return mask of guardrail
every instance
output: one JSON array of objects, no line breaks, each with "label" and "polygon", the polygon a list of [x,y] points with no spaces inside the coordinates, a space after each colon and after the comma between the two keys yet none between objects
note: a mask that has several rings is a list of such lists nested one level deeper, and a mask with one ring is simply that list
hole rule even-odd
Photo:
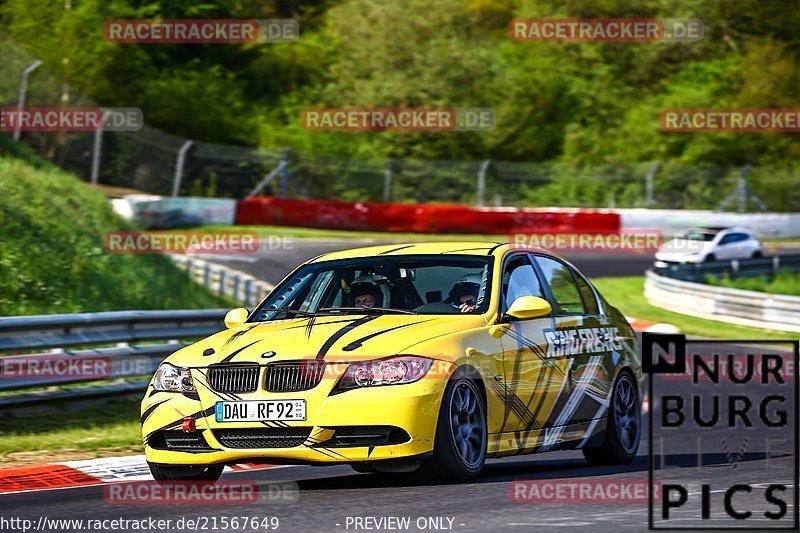
[{"label": "guardrail", "polygon": [[761,275],[773,275],[779,270],[800,271],[800,255],[777,256],[748,259],[739,259],[699,263],[673,264],[661,267],[657,260],[653,270],[658,275],[686,281],[692,281],[705,282],[708,275],[719,277],[727,275],[733,278],[737,277]]},{"label": "guardrail", "polygon": [[243,304],[249,308],[256,306],[275,286],[267,282],[258,279],[246,273],[221,265],[212,263],[194,256],[172,255],[171,257],[178,267],[188,272],[191,278],[199,284],[207,288],[213,292],[227,296]]},{"label": "guardrail", "polygon": [[661,308],[695,317],[711,319],[741,325],[783,331],[800,332],[800,297],[770,294],[754,291],[726,288],[676,279],[662,275],[654,270],[649,270],[646,274],[644,295],[651,304]]},{"label": "guardrail", "polygon": [[[78,314],[26,316],[0,318],[0,392],[14,391],[14,394],[0,394],[0,409],[38,402],[89,397],[142,391],[148,380],[129,382],[131,378],[150,377],[164,357],[189,344],[183,341],[205,337],[222,329],[225,309],[205,310],[143,311],[125,311]],[[98,385],[85,385],[92,382],[102,382]],[[71,351],[64,348],[81,348]]]}]

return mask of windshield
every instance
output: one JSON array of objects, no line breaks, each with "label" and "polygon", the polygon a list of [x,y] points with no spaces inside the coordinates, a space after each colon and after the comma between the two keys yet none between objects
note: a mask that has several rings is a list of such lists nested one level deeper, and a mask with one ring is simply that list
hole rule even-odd
[{"label": "windshield", "polygon": [[705,241],[707,242],[713,240],[716,234],[715,233],[701,232],[688,232],[682,237],[686,240],[701,241]]},{"label": "windshield", "polygon": [[369,313],[457,314],[466,313],[482,313],[488,308],[491,265],[491,257],[425,255],[390,258],[381,256],[314,263],[303,266],[274,290],[255,312],[249,321],[263,321],[292,318],[299,316]]}]

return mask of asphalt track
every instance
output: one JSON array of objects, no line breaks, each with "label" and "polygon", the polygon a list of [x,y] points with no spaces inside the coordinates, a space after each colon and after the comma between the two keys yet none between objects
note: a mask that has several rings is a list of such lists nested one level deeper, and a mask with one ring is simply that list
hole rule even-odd
[{"label": "asphalt track", "polygon": [[[321,254],[353,248],[389,243],[393,241],[366,239],[295,239],[280,244],[276,243],[271,247],[263,242],[258,254],[226,255],[207,256],[210,260],[250,274],[259,279],[275,284],[301,263]],[[603,253],[581,252],[562,254],[589,277],[614,276],[628,276],[643,275],[646,269],[653,265],[653,253],[636,254],[607,252]]]},{"label": "asphalt track", "polygon": [[[242,517],[279,517],[279,531],[531,531],[560,531],[624,532],[647,531],[648,523],[647,503],[622,503],[617,500],[525,503],[513,499],[512,483],[521,480],[558,482],[564,484],[646,481],[648,477],[647,434],[645,430],[637,459],[629,466],[589,467],[578,452],[554,452],[489,461],[479,481],[464,485],[419,482],[384,474],[356,474],[347,466],[320,467],[298,466],[231,473],[222,479],[257,482],[261,485],[277,482],[297,483],[297,501],[249,504],[187,505],[122,505],[105,502],[103,487],[88,487],[2,495],[0,499],[0,516],[31,519],[35,525],[41,516],[51,519],[158,519]],[[791,527],[797,507],[793,476],[796,471],[796,422],[793,396],[788,393],[788,426],[771,435],[785,439],[766,451],[761,439],[770,432],[762,427],[719,431],[690,427],[655,434],[656,450],[663,446],[666,469],[655,471],[655,479],[665,482],[672,480],[689,483],[689,504],[674,513],[668,524],[660,519],[660,504],[656,501],[655,525],[689,528],[715,526],[765,528],[779,525]],[[753,510],[751,519],[733,523],[727,518],[722,501],[725,489],[739,482],[754,485],[751,493],[738,493],[732,500],[737,511]],[[787,516],[779,522],[766,519],[762,514],[777,507],[764,501],[767,483],[782,483],[789,487],[781,496],[787,503]],[[796,378],[779,391],[775,385],[734,389],[758,400],[768,393],[787,392],[797,383]],[[711,509],[709,520],[700,521],[697,503],[703,482],[710,485]],[[688,381],[660,382],[661,390],[675,392],[687,397],[696,390]],[[371,517],[378,520],[390,517],[409,517],[409,527],[390,529],[364,520]],[[742,351],[732,346],[708,345],[705,352]],[[427,518],[438,518],[444,527],[417,527],[431,525]],[[698,468],[698,436],[703,438],[700,454],[703,467]],[[718,388],[707,385],[702,394],[719,392]],[[162,531],[196,530],[172,526]],[[247,526],[236,531],[267,531]],[[660,407],[655,399],[650,407],[658,414]],[[49,529],[49,531],[79,531],[75,529]],[[743,437],[751,442],[742,450]],[[658,466],[662,456],[660,452],[655,460]],[[2,531],[20,531],[3,526]],[[774,346],[770,351],[787,352]]]}]

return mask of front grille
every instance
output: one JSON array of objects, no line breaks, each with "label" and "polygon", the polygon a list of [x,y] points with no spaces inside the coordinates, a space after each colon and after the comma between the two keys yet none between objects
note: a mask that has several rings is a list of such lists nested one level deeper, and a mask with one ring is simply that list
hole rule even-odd
[{"label": "front grille", "polygon": [[254,392],[258,386],[259,366],[231,365],[225,366],[211,366],[208,370],[208,381],[210,386],[214,389],[221,392],[238,393]]},{"label": "front grille", "polygon": [[282,363],[274,363],[267,366],[265,372],[264,389],[269,392],[292,392],[308,390],[317,386],[323,377],[325,370],[325,362],[313,360],[309,361]]},{"label": "front grille", "polygon": [[203,429],[192,433],[186,433],[180,430],[168,430],[157,432],[150,436],[147,444],[154,449],[173,450],[210,450],[211,448],[202,435]]},{"label": "front grille", "polygon": [[259,428],[225,429],[214,430],[214,436],[222,445],[228,448],[287,448],[301,446],[308,437],[312,428],[308,427],[299,427],[295,428]]}]

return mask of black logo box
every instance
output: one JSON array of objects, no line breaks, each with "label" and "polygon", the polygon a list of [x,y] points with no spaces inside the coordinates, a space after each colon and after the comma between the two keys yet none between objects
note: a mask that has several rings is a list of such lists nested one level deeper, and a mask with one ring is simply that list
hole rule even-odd
[{"label": "black logo box", "polygon": [[[687,363],[687,344],[721,344],[766,346],[775,345],[791,346],[794,357],[794,428],[793,437],[795,450],[798,450],[798,435],[800,431],[800,341],[780,340],[741,340],[735,339],[689,340],[682,334],[666,334],[643,332],[642,337],[642,371],[648,375],[648,392],[652,395],[654,374],[667,373],[685,373]],[[654,527],[654,460],[653,409],[648,409],[648,529],[660,531],[712,531],[731,530],[731,527]],[[776,531],[786,530],[795,531],[800,530],[800,450],[794,454],[794,524],[790,526],[769,528]],[[738,531],[766,530],[762,527],[741,526],[734,529]]]}]

